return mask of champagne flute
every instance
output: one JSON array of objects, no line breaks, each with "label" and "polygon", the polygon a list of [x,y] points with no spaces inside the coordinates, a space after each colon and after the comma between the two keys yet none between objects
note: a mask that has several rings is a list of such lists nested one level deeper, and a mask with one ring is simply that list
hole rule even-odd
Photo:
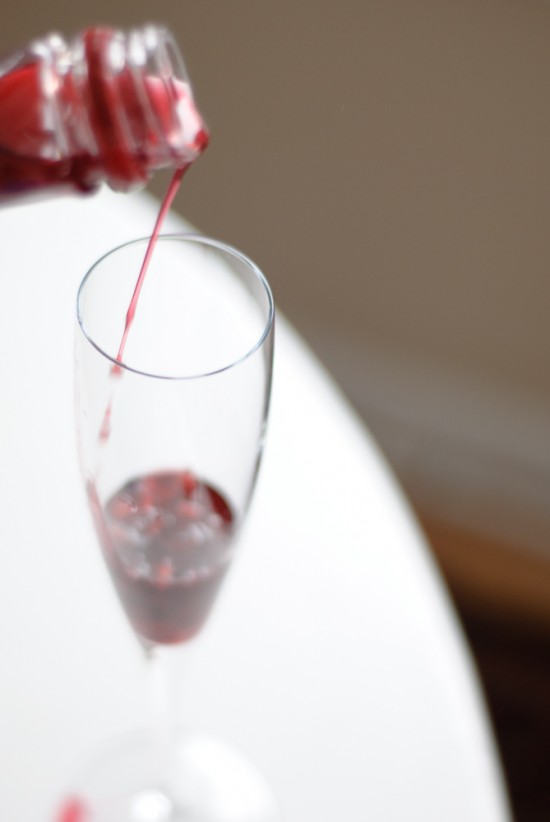
[{"label": "champagne flute", "polygon": [[[119,354],[124,321],[148,242],[147,238],[124,244],[99,259],[83,280],[77,300],[76,377],[77,430],[81,468],[98,539],[116,591],[131,626],[144,649],[155,682],[166,680],[170,647],[182,645],[197,635],[208,617],[233,556],[238,535],[247,512],[260,463],[270,396],[273,350],[274,305],[268,282],[254,263],[232,247],[196,234],[159,236],[121,360]],[[153,734],[132,737],[108,748],[86,770],[75,789],[71,819],[104,822],[263,822],[277,817],[270,790],[255,769],[223,744],[201,737],[181,735],[174,727],[165,689],[156,704],[157,727]],[[227,795],[228,772],[236,779]]]}]

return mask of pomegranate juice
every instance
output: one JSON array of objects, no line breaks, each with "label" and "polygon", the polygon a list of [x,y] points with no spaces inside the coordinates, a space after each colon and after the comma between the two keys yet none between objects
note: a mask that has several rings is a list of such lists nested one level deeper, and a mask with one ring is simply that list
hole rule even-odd
[{"label": "pomegranate juice", "polygon": [[112,496],[102,509],[93,488],[89,488],[91,506],[103,552],[115,586],[131,623],[141,637],[154,643],[171,644],[189,640],[203,625],[230,562],[234,521],[233,512],[222,495],[187,471],[168,471],[148,475],[132,480]]}]

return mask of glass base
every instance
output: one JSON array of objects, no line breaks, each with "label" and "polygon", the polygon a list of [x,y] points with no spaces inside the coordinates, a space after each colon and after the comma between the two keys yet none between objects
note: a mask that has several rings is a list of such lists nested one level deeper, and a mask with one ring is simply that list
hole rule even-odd
[{"label": "glass base", "polygon": [[152,738],[147,732],[120,737],[115,743],[96,753],[86,764],[72,784],[68,796],[55,817],[55,822],[279,822],[280,816],[273,794],[262,776],[243,756],[218,740],[202,735],[180,733],[174,742],[171,774],[164,780],[154,778],[159,766]]}]

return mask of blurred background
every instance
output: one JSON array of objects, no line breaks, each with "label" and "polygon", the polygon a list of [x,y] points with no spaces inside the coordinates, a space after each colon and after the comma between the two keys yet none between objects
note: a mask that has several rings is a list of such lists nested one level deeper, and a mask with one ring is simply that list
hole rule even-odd
[{"label": "blurred background", "polygon": [[[270,3],[259,0],[108,1],[21,0],[2,16],[0,51],[6,53],[53,29],[70,36],[91,22],[130,27],[146,22],[167,23],[182,46],[198,100],[213,133],[211,149],[189,174],[175,208],[201,230],[238,246],[255,258],[270,278],[280,308],[304,336],[378,438],[417,511],[452,592],[478,664],[499,741],[517,820],[531,822],[549,819],[550,718],[550,322],[550,4],[539,0],[286,0]],[[152,188],[161,197],[167,180],[157,179]]]}]

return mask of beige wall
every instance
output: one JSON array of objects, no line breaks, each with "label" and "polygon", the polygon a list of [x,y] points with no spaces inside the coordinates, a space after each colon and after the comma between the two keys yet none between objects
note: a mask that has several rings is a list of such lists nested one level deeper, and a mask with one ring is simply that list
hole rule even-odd
[{"label": "beige wall", "polygon": [[359,408],[368,415],[405,471],[418,471],[426,453],[410,457],[410,442],[400,449],[396,440],[412,425],[426,451],[433,447],[432,431],[453,438],[460,454],[463,440],[474,454],[500,449],[521,470],[550,477],[550,4],[533,0],[283,0],[230,0],[179,2],[32,2],[21,0],[3,18],[0,49],[4,51],[52,27],[70,33],[90,22],[104,21],[127,26],[154,19],[172,27],[183,48],[199,100],[213,131],[213,147],[189,176],[177,208],[204,230],[238,245],[257,259],[271,279],[279,304],[311,340]]}]

